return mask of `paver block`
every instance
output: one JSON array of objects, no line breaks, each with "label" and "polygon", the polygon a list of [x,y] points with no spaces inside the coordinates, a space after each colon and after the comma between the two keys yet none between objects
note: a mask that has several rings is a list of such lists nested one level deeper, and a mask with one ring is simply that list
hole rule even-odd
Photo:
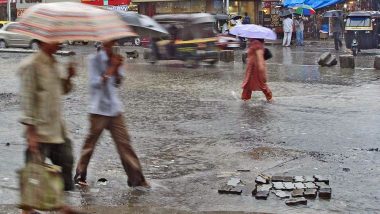
[{"label": "paver block", "polygon": [[274,191],[274,192],[277,197],[284,198],[289,198],[291,197],[291,193],[289,192],[284,191],[280,190],[278,190]]},{"label": "paver block", "polygon": [[323,182],[315,182],[315,183],[318,188],[319,189],[326,188],[330,188],[330,186]]},{"label": "paver block", "polygon": [[335,56],[331,57],[326,63],[326,67],[327,66],[329,67],[334,66],[338,64],[338,62]]},{"label": "paver block", "polygon": [[284,183],[282,182],[272,182],[273,186],[274,189],[279,190],[284,190],[285,188]]},{"label": "paver block", "polygon": [[380,56],[375,56],[374,64],[374,68],[377,70],[380,70]]},{"label": "paver block", "polygon": [[329,184],[329,179],[326,177],[319,175],[314,175],[315,181],[318,182],[323,182],[327,184]]},{"label": "paver block", "polygon": [[332,192],[331,188],[321,188],[319,191],[319,198],[324,199],[331,199]]},{"label": "paver block", "polygon": [[267,199],[269,195],[269,191],[260,191],[255,194],[255,198],[261,200],[265,200]]},{"label": "paver block", "polygon": [[304,183],[304,184],[307,190],[308,189],[317,189],[317,187],[315,183],[311,182],[306,182],[308,183]]},{"label": "paver block", "polygon": [[331,54],[330,52],[326,52],[324,53],[319,57],[318,64],[322,66],[325,66],[327,61],[327,60],[331,58]]},{"label": "paver block", "polygon": [[294,183],[290,182],[285,182],[283,183],[286,190],[294,190],[295,188],[295,187]]},{"label": "paver block", "polygon": [[317,189],[306,189],[304,192],[304,196],[307,198],[311,198],[315,199],[317,195]]},{"label": "paver block", "polygon": [[355,60],[354,56],[350,55],[341,55],[339,56],[340,66],[342,68],[353,68],[351,69],[355,68]]},{"label": "paver block", "polygon": [[233,186],[237,186],[240,182],[241,184],[241,179],[239,178],[232,178],[228,181],[227,185]]},{"label": "paver block", "polygon": [[284,176],[274,175],[276,176],[272,176],[272,182],[291,182],[293,181],[293,177],[291,176]]},{"label": "paver block", "polygon": [[294,183],[296,189],[304,189],[307,187],[303,184],[305,183]]},{"label": "paver block", "polygon": [[271,181],[274,182],[282,182],[283,180],[283,176],[275,175],[271,177]]},{"label": "paver block", "polygon": [[307,199],[303,198],[305,197],[302,197],[298,198],[292,198],[285,201],[286,205],[290,206],[299,205],[307,205]]},{"label": "paver block", "polygon": [[304,189],[297,189],[293,190],[291,194],[293,198],[294,197],[303,197],[304,191]]},{"label": "paver block", "polygon": [[259,184],[255,186],[255,188],[252,193],[254,196],[257,192],[264,191],[270,191],[272,189],[272,185],[270,184],[260,184],[259,186]]},{"label": "paver block", "polygon": [[311,176],[304,176],[304,180],[305,184],[307,182],[314,182],[315,180],[315,178]]},{"label": "paver block", "polygon": [[259,184],[268,184],[270,180],[270,177],[268,176],[263,175],[259,175],[258,177],[257,175],[255,182]]},{"label": "paver block", "polygon": [[304,177],[302,176],[294,176],[293,179],[294,182],[304,182]]},{"label": "paver block", "polygon": [[237,187],[228,185],[225,185],[221,187],[218,191],[218,193],[223,194],[234,194],[241,195],[242,193],[242,189],[241,187]]}]

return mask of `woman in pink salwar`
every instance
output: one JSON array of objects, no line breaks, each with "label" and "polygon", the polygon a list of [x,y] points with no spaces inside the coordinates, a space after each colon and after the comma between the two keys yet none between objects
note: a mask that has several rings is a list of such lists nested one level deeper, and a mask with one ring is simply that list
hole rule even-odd
[{"label": "woman in pink salwar", "polygon": [[247,60],[247,66],[246,71],[245,78],[242,85],[243,90],[241,99],[245,101],[251,99],[252,91],[262,91],[266,97],[267,101],[269,102],[273,101],[272,93],[267,84],[267,71],[266,64],[264,58],[264,39],[250,39],[250,44],[247,55],[248,59]]}]

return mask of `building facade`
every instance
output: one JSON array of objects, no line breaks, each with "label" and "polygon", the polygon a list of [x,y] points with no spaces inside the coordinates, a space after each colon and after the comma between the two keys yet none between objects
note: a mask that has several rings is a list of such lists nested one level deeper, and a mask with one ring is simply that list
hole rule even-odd
[{"label": "building facade", "polygon": [[166,14],[189,13],[199,13],[203,12],[215,14],[226,13],[233,15],[241,15],[243,16],[246,12],[250,17],[252,23],[259,23],[259,10],[260,12],[262,7],[261,0],[132,0],[131,4],[136,6],[138,8],[138,12],[146,15],[151,16],[159,14]]}]

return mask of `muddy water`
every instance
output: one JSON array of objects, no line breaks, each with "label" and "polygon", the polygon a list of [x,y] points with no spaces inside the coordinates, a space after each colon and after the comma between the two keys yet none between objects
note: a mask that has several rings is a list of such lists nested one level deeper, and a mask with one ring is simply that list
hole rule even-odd
[{"label": "muddy water", "polygon": [[[159,207],[175,212],[179,210],[192,211],[234,211],[287,213],[380,212],[378,177],[380,173],[380,153],[370,149],[379,147],[380,134],[377,128],[380,122],[379,108],[380,72],[371,69],[374,54],[370,52],[358,57],[356,70],[345,70],[338,67],[322,68],[316,66],[316,59],[323,52],[331,48],[323,46],[308,46],[303,49],[284,49],[273,46],[274,58],[268,61],[269,83],[275,98],[275,104],[266,104],[263,94],[256,92],[252,101],[245,103],[239,100],[241,83],[244,73],[244,66],[240,63],[220,63],[214,68],[205,66],[195,69],[184,69],[179,62],[161,62],[153,66],[141,60],[128,60],[127,79],[121,89],[121,96],[125,105],[125,114],[134,146],[140,158],[146,175],[153,187],[149,192],[127,188],[126,178],[111,139],[107,132],[101,139],[89,168],[91,188],[86,191],[76,191],[68,193],[69,204],[104,213],[102,206],[115,206],[114,213],[123,208],[149,210]],[[6,212],[17,212],[10,205],[17,203],[17,182],[15,170],[22,166],[22,152],[24,148],[20,125],[16,121],[19,114],[18,99],[16,95],[18,85],[14,70],[18,63],[25,55],[1,53],[0,60],[1,95],[0,114],[1,129],[0,198]],[[303,175],[323,174],[330,177],[334,196],[330,201],[320,200],[310,200],[307,206],[287,207],[284,202],[273,195],[266,201],[255,200],[251,195],[255,176],[261,172],[272,174]],[[79,154],[80,146],[87,132],[87,74],[85,70],[84,56],[94,49],[89,47],[74,50],[79,52],[79,74],[75,81],[75,91],[64,100],[66,120],[75,144],[75,155]],[[218,195],[217,188],[231,177],[241,177],[246,184],[246,189],[242,196]],[[105,187],[95,183],[100,178],[106,178],[110,181]],[[238,169],[248,169],[250,172],[237,172]]]}]

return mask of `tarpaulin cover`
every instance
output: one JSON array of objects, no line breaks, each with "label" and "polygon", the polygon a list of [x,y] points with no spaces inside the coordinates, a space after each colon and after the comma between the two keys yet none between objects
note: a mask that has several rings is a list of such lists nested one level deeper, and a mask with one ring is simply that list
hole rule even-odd
[{"label": "tarpaulin cover", "polygon": [[284,0],[283,6],[288,7],[296,6],[301,4],[305,4],[310,6],[315,9],[319,9],[325,7],[335,4],[340,3],[345,1],[343,0]]}]

